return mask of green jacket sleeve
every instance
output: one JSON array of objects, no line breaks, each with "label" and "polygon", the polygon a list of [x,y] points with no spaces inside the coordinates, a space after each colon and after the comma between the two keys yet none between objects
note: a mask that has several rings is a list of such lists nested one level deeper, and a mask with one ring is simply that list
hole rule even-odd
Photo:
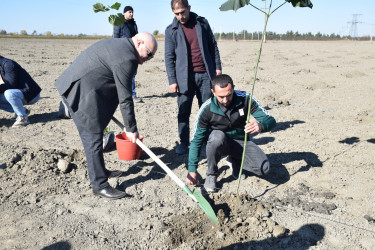
[{"label": "green jacket sleeve", "polygon": [[188,172],[196,172],[199,160],[200,154],[201,149],[205,139],[208,132],[208,128],[199,127],[199,125],[197,125],[196,131],[195,131],[193,139],[190,144],[189,154],[188,167]]},{"label": "green jacket sleeve", "polygon": [[256,110],[252,115],[258,122],[262,124],[263,128],[263,131],[261,132],[268,132],[273,129],[276,125],[276,122],[273,116],[270,115],[261,105],[256,99],[252,99],[257,103],[258,106]]}]

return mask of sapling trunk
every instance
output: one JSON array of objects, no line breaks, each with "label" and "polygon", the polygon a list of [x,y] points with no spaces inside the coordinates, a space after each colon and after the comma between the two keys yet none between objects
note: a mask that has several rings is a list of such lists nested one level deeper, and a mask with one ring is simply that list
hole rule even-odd
[{"label": "sapling trunk", "polygon": [[[267,13],[260,9],[250,3],[251,6],[258,10],[262,12],[266,15],[266,20],[264,26],[263,32],[257,59],[256,64],[254,71],[254,76],[250,94],[250,98],[249,103],[247,116],[246,123],[247,125],[250,121],[251,117],[251,108],[253,96],[254,89],[257,75],[257,71],[262,51],[263,44],[265,39],[264,39],[266,34],[266,30],[269,18],[271,15],[273,13],[279,8],[286,3],[287,2],[285,2],[279,6],[273,11],[271,13],[272,1],[272,0],[271,1],[269,7],[268,13]],[[240,185],[241,179],[241,178],[244,162],[246,151],[246,147],[248,134],[246,132],[245,134],[243,150],[243,151],[240,169],[238,179],[238,183],[236,191],[237,197],[239,202],[240,202],[239,191],[238,193]]]}]

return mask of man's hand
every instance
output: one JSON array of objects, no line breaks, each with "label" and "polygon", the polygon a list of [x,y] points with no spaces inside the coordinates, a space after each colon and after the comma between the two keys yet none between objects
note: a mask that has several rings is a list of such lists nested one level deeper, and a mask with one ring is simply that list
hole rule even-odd
[{"label": "man's hand", "polygon": [[189,172],[186,179],[186,183],[190,185],[196,185],[198,183],[197,178],[197,173],[195,172]]},{"label": "man's hand", "polygon": [[129,140],[133,143],[137,143],[136,142],[137,137],[139,139],[143,139],[143,136],[140,136],[138,133],[138,131],[134,132],[126,132],[126,135]]},{"label": "man's hand", "polygon": [[174,84],[169,85],[170,92],[177,93],[179,93],[179,88],[177,83],[172,83]]},{"label": "man's hand", "polygon": [[259,133],[263,130],[263,126],[258,122],[257,121],[253,121],[251,122],[247,124],[246,124],[244,132],[247,133],[251,134],[259,132]]},{"label": "man's hand", "polygon": [[222,73],[222,71],[217,69],[216,72],[216,76],[223,74]]}]

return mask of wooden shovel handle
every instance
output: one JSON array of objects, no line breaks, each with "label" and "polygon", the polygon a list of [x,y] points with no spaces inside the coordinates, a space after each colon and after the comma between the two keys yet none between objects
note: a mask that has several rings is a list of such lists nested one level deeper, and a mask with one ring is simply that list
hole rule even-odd
[{"label": "wooden shovel handle", "polygon": [[[159,166],[163,168],[163,169],[172,179],[174,181],[182,188],[184,188],[186,185],[169,169],[166,165],[166,164],[161,161],[151,150],[138,139],[136,139],[136,141],[137,145],[141,147]],[[114,117],[112,117],[112,119],[119,127],[125,131],[124,125],[117,119]]]},{"label": "wooden shovel handle", "polygon": [[186,185],[169,169],[166,164],[159,159],[151,150],[138,139],[137,138],[136,142],[156,163],[161,167],[162,167],[165,172],[182,188]]}]

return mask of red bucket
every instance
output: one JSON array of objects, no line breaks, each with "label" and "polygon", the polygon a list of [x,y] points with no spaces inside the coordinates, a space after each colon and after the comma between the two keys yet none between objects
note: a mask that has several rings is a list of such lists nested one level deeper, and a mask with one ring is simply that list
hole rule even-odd
[{"label": "red bucket", "polygon": [[[118,155],[120,160],[128,161],[140,159],[142,153],[142,149],[135,143],[133,143],[127,138],[126,133],[122,133],[117,135],[116,136],[116,147]],[[139,140],[143,141],[143,138]]]}]

